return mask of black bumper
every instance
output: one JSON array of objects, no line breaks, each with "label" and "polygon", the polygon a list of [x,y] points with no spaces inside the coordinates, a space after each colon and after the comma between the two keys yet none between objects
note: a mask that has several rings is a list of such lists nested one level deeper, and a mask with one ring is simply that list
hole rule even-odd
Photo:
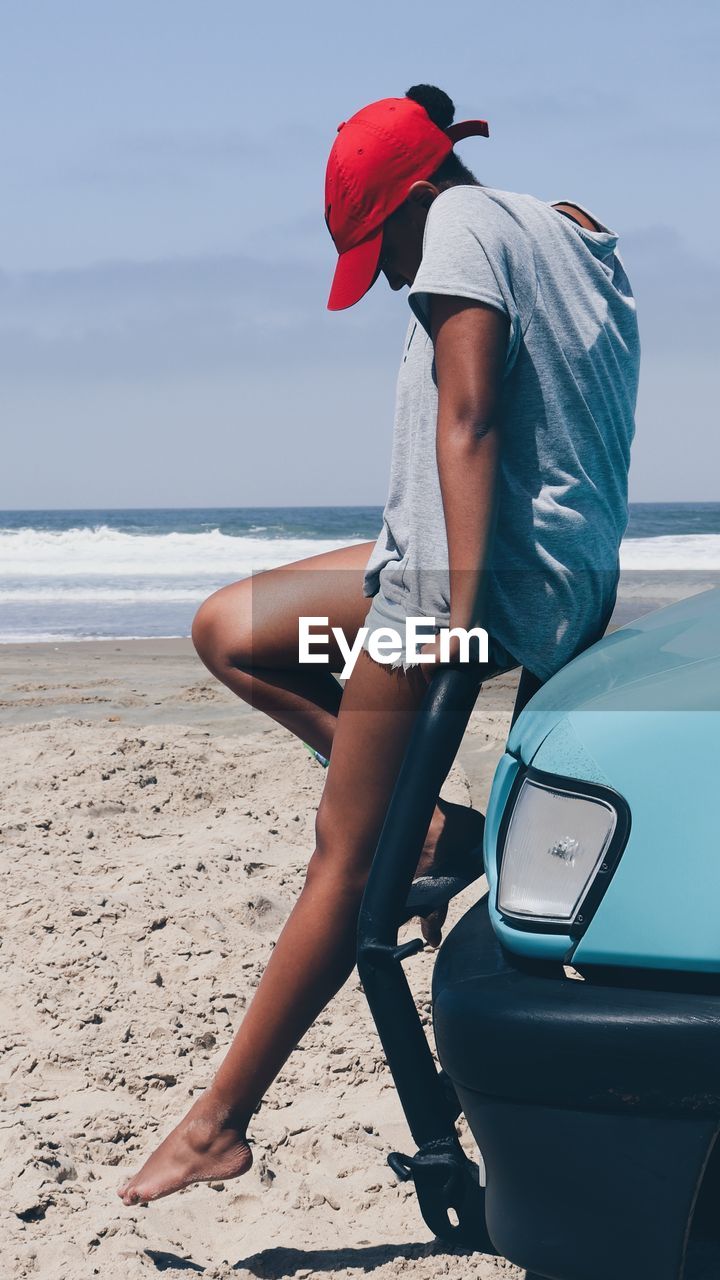
[{"label": "black bumper", "polygon": [[434,972],[433,1003],[437,1050],[484,1157],[487,1173],[486,1217],[489,1234],[499,1252],[535,1272],[559,1280],[677,1280],[682,1275],[686,1245],[696,1200],[720,1124],[720,998],[715,995],[642,989],[569,980],[555,966],[528,966],[507,955],[493,934],[485,900],[466,914],[443,946]]}]

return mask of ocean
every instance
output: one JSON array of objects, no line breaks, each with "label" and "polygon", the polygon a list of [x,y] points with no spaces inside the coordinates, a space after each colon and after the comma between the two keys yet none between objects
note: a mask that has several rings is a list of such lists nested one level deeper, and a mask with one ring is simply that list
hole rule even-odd
[{"label": "ocean", "polygon": [[[34,511],[0,512],[0,643],[136,637],[187,636],[197,605],[216,588],[252,573],[352,542],[375,539],[381,524],[381,507],[273,507],[269,508]],[[628,530],[620,553],[625,580],[633,580],[633,594],[660,599],[655,585],[663,574],[679,575],[697,585],[713,585],[720,572],[720,503],[632,504]]]}]

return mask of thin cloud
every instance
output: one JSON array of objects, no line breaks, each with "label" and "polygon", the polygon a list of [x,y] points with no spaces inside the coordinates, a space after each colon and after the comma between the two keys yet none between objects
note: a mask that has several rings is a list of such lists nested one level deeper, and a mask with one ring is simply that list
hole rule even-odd
[{"label": "thin cloud", "polygon": [[179,376],[223,370],[238,372],[264,367],[276,373],[309,364],[320,369],[350,355],[380,357],[400,341],[402,324],[397,308],[370,307],[339,319],[325,312],[328,272],[307,263],[264,263],[239,255],[146,262],[116,262],[75,270],[0,275],[0,373],[13,383],[51,378],[64,380]]}]

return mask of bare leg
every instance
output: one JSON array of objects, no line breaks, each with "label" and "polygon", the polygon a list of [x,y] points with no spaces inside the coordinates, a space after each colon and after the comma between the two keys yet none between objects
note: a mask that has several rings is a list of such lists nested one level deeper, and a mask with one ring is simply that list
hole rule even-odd
[{"label": "bare leg", "polygon": [[[352,642],[369,606],[362,594],[362,575],[371,543],[274,570],[215,593],[199,610],[192,633],[199,653],[210,670],[233,691],[327,755],[333,756],[317,821],[317,847],[309,866],[305,887],[278,942],[262,982],[212,1086],[120,1194],[126,1205],[157,1198],[195,1181],[241,1175],[251,1164],[244,1128],[255,1106],[304,1032],[346,978],[354,963],[356,919],[365,879],[415,714],[427,686],[418,671],[405,675],[382,668],[363,655],[343,695],[329,668],[300,667],[298,660],[298,616],[328,616],[330,626],[340,626]],[[443,844],[477,844],[479,814],[445,803],[436,811],[423,855],[423,871]],[[433,925],[423,924],[428,940],[438,941]]]},{"label": "bare leg", "polygon": [[345,688],[334,737],[332,757],[317,818],[316,847],[299,900],[281,934],[251,1005],[211,1086],[137,1174],[118,1192],[127,1205],[159,1198],[195,1181],[236,1176],[246,1171],[252,1160],[244,1135],[251,1114],[302,1035],[347,978],[354,964],[357,916],[367,874],[415,717],[426,688],[424,677],[416,671],[405,674],[380,667],[363,654]]}]

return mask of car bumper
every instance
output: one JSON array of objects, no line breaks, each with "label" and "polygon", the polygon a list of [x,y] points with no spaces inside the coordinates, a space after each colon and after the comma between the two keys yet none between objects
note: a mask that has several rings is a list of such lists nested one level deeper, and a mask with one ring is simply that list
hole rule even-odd
[{"label": "car bumper", "polygon": [[433,984],[434,1025],[438,1056],[455,1089],[487,1167],[487,1228],[498,1251],[532,1271],[561,1280],[633,1280],[646,1275],[658,1280],[680,1277],[694,1203],[720,1124],[720,997],[714,994],[627,987],[569,980],[557,964],[534,964],[506,952],[492,931],[486,898],[464,916],[444,944],[436,965]]}]

